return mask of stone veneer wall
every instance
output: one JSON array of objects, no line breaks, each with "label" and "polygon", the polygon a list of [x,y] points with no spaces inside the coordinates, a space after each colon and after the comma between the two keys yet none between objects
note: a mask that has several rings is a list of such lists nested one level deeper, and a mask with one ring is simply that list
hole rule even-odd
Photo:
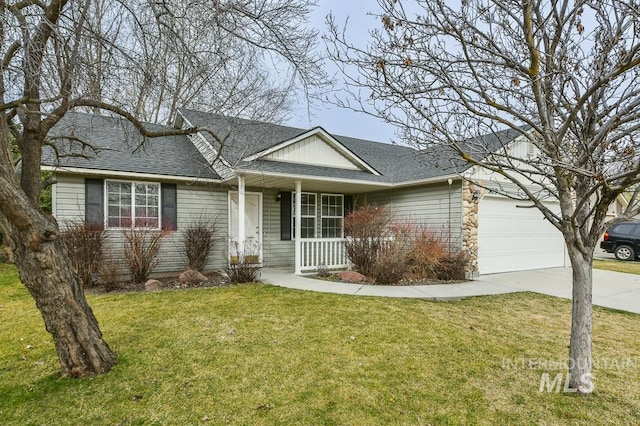
[{"label": "stone veneer wall", "polygon": [[[478,276],[478,204],[480,200],[481,188],[464,180],[462,191],[462,250],[467,253],[469,260],[466,270],[466,274],[469,279]],[[475,201],[473,193],[478,190]]]}]

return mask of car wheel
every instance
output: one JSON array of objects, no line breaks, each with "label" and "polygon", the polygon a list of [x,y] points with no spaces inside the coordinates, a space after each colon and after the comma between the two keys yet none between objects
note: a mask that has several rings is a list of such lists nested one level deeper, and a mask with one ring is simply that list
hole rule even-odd
[{"label": "car wheel", "polygon": [[614,253],[616,258],[616,259],[625,261],[630,260],[634,260],[635,258],[635,253],[632,247],[625,245],[621,245],[616,248]]}]

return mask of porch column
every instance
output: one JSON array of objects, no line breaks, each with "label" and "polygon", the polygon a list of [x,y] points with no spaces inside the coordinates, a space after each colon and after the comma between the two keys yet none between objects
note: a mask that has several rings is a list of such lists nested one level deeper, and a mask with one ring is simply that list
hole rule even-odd
[{"label": "porch column", "polygon": [[239,246],[238,246],[240,253],[237,254],[240,256],[244,256],[245,230],[244,223],[245,225],[245,180],[244,176],[239,175],[238,178],[238,240]]},{"label": "porch column", "polygon": [[300,275],[302,271],[301,270],[301,228],[301,181],[295,181],[295,221],[294,225],[295,235],[294,246],[295,274]]}]

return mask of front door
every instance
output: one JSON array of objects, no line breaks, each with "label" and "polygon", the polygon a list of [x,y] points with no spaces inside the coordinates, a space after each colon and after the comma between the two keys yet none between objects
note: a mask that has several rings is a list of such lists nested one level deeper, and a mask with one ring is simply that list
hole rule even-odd
[{"label": "front door", "polygon": [[237,248],[243,251],[245,256],[257,256],[257,258],[245,259],[251,263],[257,263],[261,261],[262,257],[262,193],[245,192],[245,216],[242,222],[244,227],[245,237],[245,243],[238,241],[238,226],[240,222],[238,215],[238,192],[230,192],[229,199],[230,212],[229,217],[230,252],[231,256],[237,255]]}]

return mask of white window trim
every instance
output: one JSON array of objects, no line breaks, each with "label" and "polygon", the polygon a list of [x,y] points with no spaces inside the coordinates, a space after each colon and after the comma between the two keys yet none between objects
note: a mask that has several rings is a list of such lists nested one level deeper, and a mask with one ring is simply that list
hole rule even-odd
[{"label": "white window trim", "polygon": [[[136,181],[117,179],[105,179],[103,191],[104,203],[104,229],[116,230],[137,229],[149,229],[160,230],[162,225],[162,186],[160,182],[142,181]],[[108,218],[109,216],[108,211],[109,207],[108,194],[108,182],[126,183],[130,183],[132,191],[131,194],[131,210],[132,214],[131,221],[131,227],[110,227],[108,224]],[[135,184],[157,185],[158,189],[158,223],[157,227],[135,227]]]},{"label": "white window trim", "polygon": [[[304,218],[314,218],[314,237],[300,237],[303,239],[312,239],[317,238],[318,230],[318,194],[313,192],[301,192],[301,195],[313,195],[315,199],[315,204],[314,202],[315,210],[315,215],[301,215],[301,219]],[[292,237],[296,236],[295,223],[295,190],[292,194],[291,212],[292,216]]]},{"label": "white window trim", "polygon": [[[334,238],[344,238],[344,194],[328,193],[321,193],[320,198],[320,221],[319,225],[321,238],[330,238],[328,237],[322,237],[322,229],[323,231],[322,219],[326,218],[329,219],[342,219],[341,235]],[[323,213],[323,205],[322,198],[325,196],[337,196],[341,198],[342,202],[342,215],[334,216],[325,216]]]}]

